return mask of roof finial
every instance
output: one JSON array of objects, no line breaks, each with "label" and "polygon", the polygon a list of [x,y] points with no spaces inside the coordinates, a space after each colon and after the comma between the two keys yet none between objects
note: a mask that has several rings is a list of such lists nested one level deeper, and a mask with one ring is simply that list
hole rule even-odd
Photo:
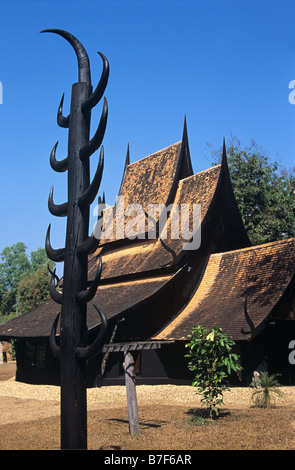
[{"label": "roof finial", "polygon": [[183,178],[189,176],[191,176],[193,173],[192,165],[190,155],[188,139],[187,126],[186,118],[186,114],[185,113],[184,120],[183,131],[181,149],[181,159],[183,163],[182,164],[182,170],[180,174],[182,179]]},{"label": "roof finial", "polygon": [[126,157],[124,171],[125,172],[127,167],[130,163],[130,156],[129,145],[129,141],[128,143]]},{"label": "roof finial", "polygon": [[225,137],[223,137],[223,145],[222,156],[221,163],[223,164],[227,164],[226,146],[225,141]]},{"label": "roof finial", "polygon": [[121,194],[121,192],[123,185],[127,169],[128,165],[130,165],[130,156],[129,143],[128,141],[127,151],[125,161],[125,163],[124,167],[123,174],[119,191],[119,194]]},{"label": "roof finial", "polygon": [[186,115],[185,113],[184,120],[183,133],[182,140],[186,142],[187,144],[188,140],[187,127],[186,117]]}]

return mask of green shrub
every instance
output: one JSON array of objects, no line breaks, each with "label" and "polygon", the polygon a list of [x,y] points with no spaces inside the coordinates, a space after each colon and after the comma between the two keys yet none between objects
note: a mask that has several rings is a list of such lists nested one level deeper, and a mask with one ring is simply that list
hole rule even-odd
[{"label": "green shrub", "polygon": [[252,395],[252,400],[257,407],[264,408],[268,408],[275,407],[275,396],[283,396],[282,392],[276,388],[280,385],[277,379],[278,374],[269,375],[268,372],[261,372],[259,380],[254,384],[255,390]]},{"label": "green shrub", "polygon": [[198,388],[197,393],[203,396],[201,400],[202,404],[206,406],[211,419],[219,417],[219,407],[223,402],[223,392],[228,389],[227,382],[228,376],[232,373],[242,369],[238,362],[238,356],[232,350],[235,343],[224,333],[220,327],[216,327],[211,330],[198,326],[193,328],[191,336],[189,335],[190,341],[185,345],[189,350],[185,357],[189,358],[188,368],[192,371],[196,372],[192,385]]}]

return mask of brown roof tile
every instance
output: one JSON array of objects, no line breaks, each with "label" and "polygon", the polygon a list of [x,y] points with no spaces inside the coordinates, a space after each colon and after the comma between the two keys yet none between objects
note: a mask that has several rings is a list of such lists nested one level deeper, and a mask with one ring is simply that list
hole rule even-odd
[{"label": "brown roof tile", "polygon": [[[171,214],[167,220],[167,238],[152,240],[134,240],[134,242],[121,247],[114,247],[110,246],[102,255],[103,266],[102,275],[102,279],[107,279],[119,276],[142,273],[148,271],[154,270],[172,263],[175,257],[181,253],[184,241],[181,236],[181,228],[179,223],[178,229],[180,235],[179,239],[171,239],[171,219],[182,204],[188,204],[190,221],[192,218],[192,210],[193,204],[201,204],[201,221],[202,223],[208,211],[216,190],[220,174],[221,166],[219,165],[183,179],[179,181],[175,197]],[[95,274],[97,263],[97,258],[99,251],[92,256],[92,261],[90,265],[89,277],[93,278]]]},{"label": "brown roof tile", "polygon": [[255,329],[260,326],[277,304],[290,282],[295,270],[295,238],[280,241],[224,253],[214,254],[210,256],[204,275],[192,298],[176,318],[154,337],[159,339],[185,340],[191,332],[193,327],[199,325],[210,328],[218,325],[235,340],[245,340],[255,334]]},{"label": "brown roof tile", "polygon": [[[114,223],[107,232],[107,239],[102,239],[101,244],[108,243],[119,238],[127,238],[132,235],[132,228],[128,222],[133,219],[133,214],[126,215],[126,209],[133,205],[140,205],[143,209],[147,213],[149,204],[162,204],[167,205],[173,193],[173,189],[177,181],[181,164],[182,150],[182,140],[142,159],[127,165],[121,186],[119,196],[124,204],[119,203],[113,207],[117,212],[117,216],[120,222],[116,226],[116,217],[114,217]],[[147,228],[147,222],[142,224]],[[156,221],[160,215],[157,214]],[[122,232],[124,228],[124,235]]]},{"label": "brown roof tile", "polygon": [[[113,317],[132,308],[138,303],[152,296],[170,280],[171,276],[163,276],[129,282],[123,282],[115,284],[99,286],[96,294],[94,298],[88,306],[87,315],[87,320],[88,328],[90,329],[100,324],[100,319],[93,305],[95,303],[102,309],[108,319]],[[54,320],[61,309],[53,300],[49,300],[33,310],[10,321],[0,326],[0,339],[8,337],[16,338],[23,337],[48,337]]]}]

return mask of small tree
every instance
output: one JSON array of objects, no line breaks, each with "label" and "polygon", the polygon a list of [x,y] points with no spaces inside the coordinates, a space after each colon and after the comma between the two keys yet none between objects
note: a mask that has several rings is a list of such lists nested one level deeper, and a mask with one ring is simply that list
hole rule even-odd
[{"label": "small tree", "polygon": [[242,369],[238,362],[238,356],[231,351],[235,343],[224,333],[220,327],[216,327],[211,330],[197,326],[193,328],[191,336],[189,335],[190,340],[186,345],[190,352],[185,356],[189,358],[188,368],[192,371],[197,371],[192,385],[199,388],[197,393],[203,395],[201,402],[205,405],[209,413],[211,419],[219,417],[219,411],[218,406],[223,403],[223,392],[228,389],[227,382],[227,378],[233,372],[235,372]]},{"label": "small tree", "polygon": [[263,408],[271,408],[271,401],[273,397],[273,407],[275,407],[275,395],[282,397],[283,395],[281,391],[277,389],[280,385],[277,379],[278,374],[269,375],[268,372],[261,372],[259,380],[252,384],[250,384],[256,388],[252,395],[252,399],[256,406]]}]

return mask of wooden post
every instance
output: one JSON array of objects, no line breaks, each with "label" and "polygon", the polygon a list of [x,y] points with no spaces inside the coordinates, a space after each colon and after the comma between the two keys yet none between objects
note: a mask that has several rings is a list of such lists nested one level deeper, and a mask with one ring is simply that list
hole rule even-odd
[{"label": "wooden post", "polygon": [[137,403],[136,391],[135,374],[134,361],[131,353],[127,349],[124,353],[124,365],[125,379],[127,399],[128,410],[129,422],[129,431],[132,436],[139,436],[140,431],[139,426],[138,412]]},{"label": "wooden post", "polygon": [[159,349],[162,344],[170,344],[175,342],[173,341],[148,341],[141,341],[122,343],[117,343],[105,344],[102,348],[102,353],[124,352],[124,360],[123,365],[125,376],[125,380],[127,400],[129,420],[129,431],[132,436],[139,436],[140,432],[139,426],[137,402],[136,391],[135,374],[134,361],[130,351],[135,350],[135,351],[146,350]]}]

